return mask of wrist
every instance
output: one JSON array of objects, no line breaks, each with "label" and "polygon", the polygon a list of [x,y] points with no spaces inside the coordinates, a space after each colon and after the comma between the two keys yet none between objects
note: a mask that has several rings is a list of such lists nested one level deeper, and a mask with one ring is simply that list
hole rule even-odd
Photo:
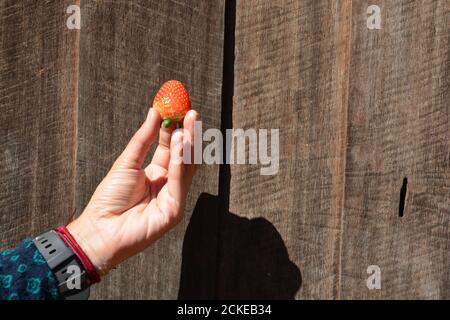
[{"label": "wrist", "polygon": [[66,228],[69,232],[86,256],[92,264],[99,276],[103,277],[107,274],[110,269],[107,257],[103,252],[104,250],[102,249],[104,246],[98,233],[92,225],[92,224],[85,222],[81,217],[71,222]]}]

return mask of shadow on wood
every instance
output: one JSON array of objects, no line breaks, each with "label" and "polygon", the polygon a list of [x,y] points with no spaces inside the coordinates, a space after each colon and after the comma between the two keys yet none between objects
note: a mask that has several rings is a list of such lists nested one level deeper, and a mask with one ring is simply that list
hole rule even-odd
[{"label": "shadow on wood", "polygon": [[293,299],[301,284],[301,273],[297,266],[289,259],[288,252],[280,235],[273,225],[265,218],[246,219],[229,212],[220,218],[219,198],[202,192],[197,202],[185,235],[183,246],[180,286],[178,299]]}]

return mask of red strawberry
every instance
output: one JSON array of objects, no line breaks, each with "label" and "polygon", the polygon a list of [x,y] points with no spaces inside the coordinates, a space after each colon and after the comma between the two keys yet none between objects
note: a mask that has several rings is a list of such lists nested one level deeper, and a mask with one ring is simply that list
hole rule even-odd
[{"label": "red strawberry", "polygon": [[191,104],[188,92],[181,82],[174,80],[169,80],[163,84],[157,93],[154,99],[153,104],[153,108],[158,110],[163,120],[164,127],[169,127],[171,123],[177,124],[183,119],[186,114],[191,108]]}]

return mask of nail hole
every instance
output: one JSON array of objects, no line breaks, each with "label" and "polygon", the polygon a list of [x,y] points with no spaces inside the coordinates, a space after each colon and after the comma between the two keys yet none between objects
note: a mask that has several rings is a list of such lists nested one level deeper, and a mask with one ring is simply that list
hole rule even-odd
[{"label": "nail hole", "polygon": [[49,253],[50,254],[54,254],[52,253],[56,252],[56,249],[52,249]]},{"label": "nail hole", "polygon": [[403,183],[400,191],[400,195],[399,212],[399,217],[403,217],[404,215],[405,202],[407,193],[407,187],[408,181],[406,176],[403,180]]},{"label": "nail hole", "polygon": [[51,244],[47,244],[45,247],[46,250],[48,248],[51,247]]}]

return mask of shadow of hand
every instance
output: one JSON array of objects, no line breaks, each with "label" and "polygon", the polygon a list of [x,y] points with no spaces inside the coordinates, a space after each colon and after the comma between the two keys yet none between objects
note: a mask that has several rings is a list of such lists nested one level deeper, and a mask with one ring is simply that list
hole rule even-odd
[{"label": "shadow of hand", "polygon": [[199,198],[187,229],[183,245],[182,269],[180,283],[179,299],[293,299],[301,284],[301,272],[289,258],[287,250],[280,235],[272,224],[264,218],[249,219],[240,217],[230,212],[220,217],[218,197],[203,193]]}]

